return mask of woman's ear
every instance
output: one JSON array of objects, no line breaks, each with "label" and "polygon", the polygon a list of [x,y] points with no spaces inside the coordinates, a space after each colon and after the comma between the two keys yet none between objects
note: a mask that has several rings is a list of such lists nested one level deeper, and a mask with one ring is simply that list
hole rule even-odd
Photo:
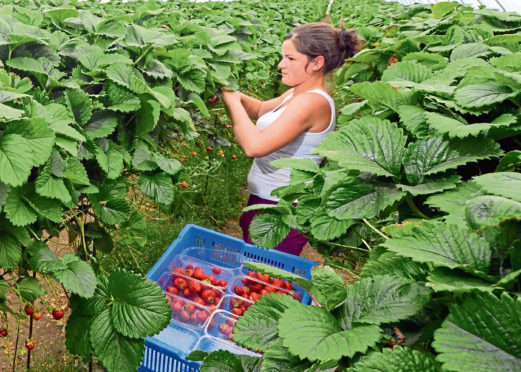
[{"label": "woman's ear", "polygon": [[314,71],[318,71],[322,70],[322,69],[325,65],[325,57],[321,55],[320,55],[316,57],[315,58],[315,65],[313,68]]}]

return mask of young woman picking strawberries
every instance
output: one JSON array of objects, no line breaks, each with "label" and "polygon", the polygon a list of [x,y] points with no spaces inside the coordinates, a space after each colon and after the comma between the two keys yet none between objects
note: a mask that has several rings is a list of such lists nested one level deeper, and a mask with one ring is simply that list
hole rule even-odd
[{"label": "young woman picking strawberries", "polygon": [[[240,92],[223,89],[223,100],[228,109],[236,139],[247,155],[254,158],[248,177],[248,185],[250,193],[248,204],[276,204],[279,199],[270,194],[275,189],[289,184],[290,170],[272,167],[269,162],[282,158],[309,158],[320,164],[323,158],[310,153],[334,128],[336,119],[334,102],[327,92],[326,76],[359,50],[360,41],[355,31],[335,28],[329,24],[321,22],[298,26],[285,36],[282,46],[282,58],[278,66],[281,70],[282,82],[291,88],[279,97],[266,101],[261,101]],[[300,254],[308,239],[292,229],[289,234],[275,249],[296,255]],[[252,244],[248,229],[253,218],[259,210],[242,213],[240,223],[245,241]]]}]

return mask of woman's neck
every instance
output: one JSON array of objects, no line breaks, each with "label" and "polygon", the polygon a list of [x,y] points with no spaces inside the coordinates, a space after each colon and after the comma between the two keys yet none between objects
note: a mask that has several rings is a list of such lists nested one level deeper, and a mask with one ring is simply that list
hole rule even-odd
[{"label": "woman's neck", "polygon": [[293,87],[293,95],[297,95],[311,90],[318,89],[325,90],[325,79],[323,74],[310,78],[301,84],[298,85]]}]

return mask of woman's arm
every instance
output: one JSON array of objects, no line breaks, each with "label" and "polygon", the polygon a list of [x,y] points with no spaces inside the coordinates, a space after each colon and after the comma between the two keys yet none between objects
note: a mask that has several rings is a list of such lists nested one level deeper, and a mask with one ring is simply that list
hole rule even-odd
[{"label": "woman's arm", "polygon": [[245,152],[248,157],[261,157],[279,149],[286,145],[312,126],[313,121],[317,119],[315,113],[324,111],[316,109],[327,105],[329,110],[329,104],[321,96],[314,94],[302,94],[294,97],[278,118],[264,130],[260,130],[252,121],[242,103],[240,93],[236,92],[228,92],[222,95],[230,115],[234,132],[238,142]]},{"label": "woman's arm", "polygon": [[249,118],[252,120],[256,120],[265,113],[272,110],[278,106],[293,90],[289,90],[280,96],[266,101],[262,101],[253,97],[247,95],[241,92],[236,92],[225,90],[223,90],[223,95],[233,93],[238,93],[240,96],[240,101],[247,113]]}]

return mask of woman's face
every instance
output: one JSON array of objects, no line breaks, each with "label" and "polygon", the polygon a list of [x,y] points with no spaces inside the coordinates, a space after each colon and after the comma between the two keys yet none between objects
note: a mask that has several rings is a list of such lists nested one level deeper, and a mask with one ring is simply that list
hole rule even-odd
[{"label": "woman's face", "polygon": [[278,66],[281,70],[282,76],[281,80],[283,84],[294,87],[308,80],[312,75],[312,62],[308,62],[308,58],[305,54],[298,52],[292,40],[288,39],[283,42],[282,47],[282,58]]}]

